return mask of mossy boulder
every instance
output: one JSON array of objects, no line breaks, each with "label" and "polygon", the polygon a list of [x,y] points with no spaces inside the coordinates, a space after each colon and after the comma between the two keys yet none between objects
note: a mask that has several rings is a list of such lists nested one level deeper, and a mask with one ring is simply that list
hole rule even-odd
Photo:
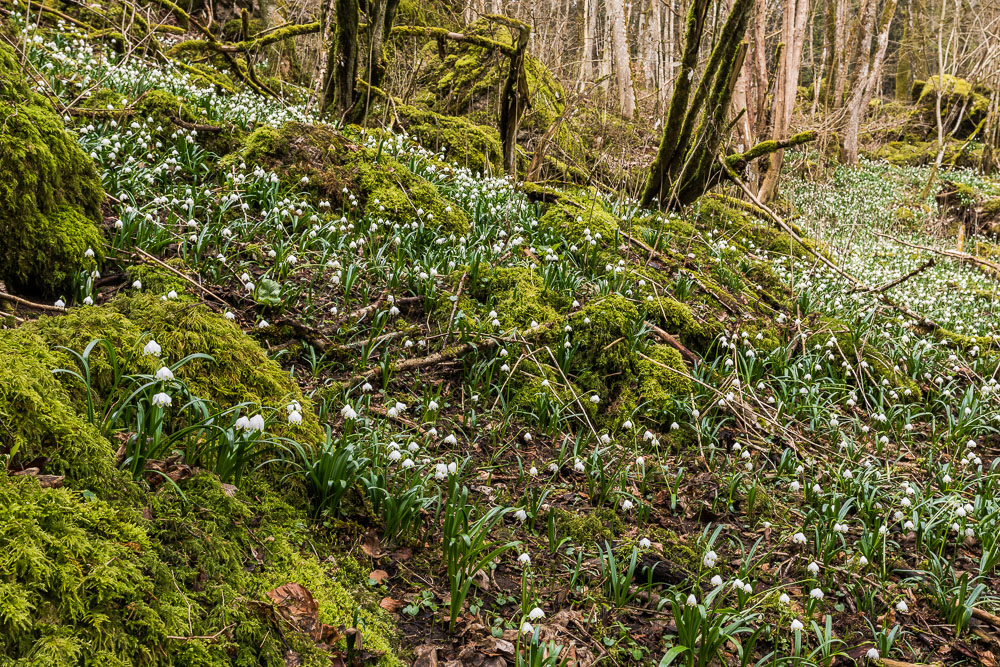
[{"label": "mossy boulder", "polygon": [[261,481],[248,493],[226,491],[214,476],[201,474],[183,484],[183,497],[168,486],[149,497],[146,511],[116,505],[70,489],[41,488],[33,477],[10,477],[0,471],[0,548],[6,557],[0,561],[0,653],[13,663],[60,666],[149,664],[168,665],[285,665],[286,656],[296,655],[300,665],[329,664],[330,654],[306,635],[280,622],[265,593],[288,582],[304,586],[318,602],[318,621],[334,627],[352,627],[356,617],[363,623],[364,643],[386,665],[399,664],[392,647],[394,632],[390,619],[362,592],[366,576],[350,558],[334,556],[322,562],[304,546],[309,540],[330,554],[331,544],[311,526],[304,515]]},{"label": "mossy boulder", "polygon": [[968,81],[951,75],[944,75],[943,77],[933,76],[923,83],[915,99],[928,127],[936,128],[937,99],[940,94],[942,116],[949,128],[958,124],[958,129],[953,135],[955,139],[963,140],[971,136],[985,119],[989,109],[989,99],[991,92],[987,86],[974,85]]},{"label": "mossy boulder", "polygon": [[516,328],[524,331],[534,322],[540,324],[556,324],[563,318],[560,314],[569,308],[570,298],[553,290],[546,288],[539,272],[531,267],[494,267],[487,272],[473,290],[473,296],[485,305],[483,309],[495,311],[503,329]]},{"label": "mossy boulder", "polygon": [[[7,44],[0,44],[0,232],[4,240],[0,253],[0,278],[12,290],[49,295],[68,294],[76,274],[102,259],[103,237],[96,224],[101,218],[102,188],[94,164],[79,146],[47,99],[31,90],[24,78],[16,56]],[[93,259],[84,256],[88,248],[94,251]]]},{"label": "mossy boulder", "polygon": [[592,239],[594,245],[605,248],[616,241],[619,227],[618,220],[605,209],[602,201],[591,192],[587,198],[586,193],[576,195],[564,195],[547,207],[538,222],[539,229],[553,236],[554,242],[561,242],[567,246],[575,246],[585,249],[591,242],[586,239]]},{"label": "mossy boulder", "polygon": [[402,128],[411,136],[417,139],[425,148],[436,151],[443,151],[446,160],[455,164],[483,174],[497,172],[502,172],[502,148],[499,133],[495,128],[477,124],[467,118],[458,116],[448,116],[406,105],[401,105],[396,108],[397,117]]},{"label": "mossy boulder", "polygon": [[407,167],[380,148],[367,148],[353,141],[331,126],[288,123],[280,128],[262,127],[248,135],[241,149],[222,161],[222,168],[231,168],[242,162],[249,166],[258,165],[274,172],[287,183],[315,193],[340,207],[349,206],[352,193],[366,213],[402,223],[422,222],[446,232],[464,234],[469,228],[469,218],[461,208],[443,195],[433,183],[410,171]]}]

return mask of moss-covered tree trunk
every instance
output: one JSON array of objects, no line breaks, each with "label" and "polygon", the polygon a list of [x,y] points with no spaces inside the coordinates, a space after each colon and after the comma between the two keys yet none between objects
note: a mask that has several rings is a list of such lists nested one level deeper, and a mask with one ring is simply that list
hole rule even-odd
[{"label": "moss-covered tree trunk", "polygon": [[676,208],[692,202],[707,190],[716,171],[716,160],[726,129],[734,87],[745,58],[747,46],[743,39],[754,0],[736,0],[714,46],[702,77],[692,95],[692,85],[708,7],[708,0],[694,0],[688,12],[685,44],[681,70],[677,77],[659,150],[650,170],[642,199],[644,205]]},{"label": "moss-covered tree trunk", "polygon": [[529,96],[525,71],[525,57],[530,29],[525,23],[512,28],[514,40],[513,51],[509,58],[509,66],[502,96],[500,114],[500,128],[504,170],[508,173],[514,175],[517,167],[516,160],[517,136],[521,120],[528,105]]},{"label": "moss-covered tree trunk", "polygon": [[335,0],[334,7],[336,28],[333,40],[329,50],[326,75],[327,79],[324,83],[324,108],[332,108],[343,115],[348,113],[355,103],[359,55],[359,35],[360,11],[359,0]]}]

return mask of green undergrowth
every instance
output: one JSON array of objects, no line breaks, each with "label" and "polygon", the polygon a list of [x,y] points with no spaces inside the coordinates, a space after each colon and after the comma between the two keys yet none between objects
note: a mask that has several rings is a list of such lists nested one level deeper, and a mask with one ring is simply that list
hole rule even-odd
[{"label": "green undergrowth", "polygon": [[287,182],[307,191],[311,191],[341,207],[350,205],[349,194],[354,194],[364,211],[371,211],[401,223],[424,222],[443,231],[464,235],[469,229],[469,218],[461,208],[442,195],[434,184],[415,174],[407,166],[390,156],[387,148],[365,148],[331,126],[288,123],[280,128],[261,127],[247,137],[241,149],[224,159],[220,165],[225,169],[242,162],[272,170]]},{"label": "green undergrowth", "polygon": [[[53,295],[68,295],[77,274],[93,267],[102,257],[103,238],[95,223],[101,219],[102,189],[94,164],[65,129],[62,121],[48,100],[28,87],[15,54],[6,44],[0,44],[0,234],[4,239],[0,252],[0,278],[12,290]],[[84,256],[88,249],[93,250],[93,260]]]},{"label": "green undergrowth", "polygon": [[283,665],[295,654],[302,665],[328,665],[331,657],[309,637],[277,619],[265,593],[291,581],[307,588],[318,602],[318,620],[337,629],[356,626],[362,631],[365,647],[385,665],[399,664],[393,653],[394,625],[364,589],[367,574],[349,557],[339,555],[337,542],[311,525],[304,513],[296,509],[305,500],[282,497],[260,478],[252,481],[253,488],[230,493],[212,475],[203,473],[183,483],[183,498],[166,485],[149,495],[146,510],[126,509],[71,489],[41,488],[33,477],[14,478],[0,473],[0,582],[0,650],[12,665]]}]

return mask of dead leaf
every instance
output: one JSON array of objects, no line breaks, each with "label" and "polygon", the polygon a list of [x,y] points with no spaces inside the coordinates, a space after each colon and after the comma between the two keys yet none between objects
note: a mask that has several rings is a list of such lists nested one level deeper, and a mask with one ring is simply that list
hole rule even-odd
[{"label": "dead leaf", "polygon": [[294,628],[309,635],[316,641],[321,639],[323,629],[318,622],[318,604],[310,591],[300,584],[294,582],[290,582],[268,592],[267,596],[275,604],[277,615]]},{"label": "dead leaf", "polygon": [[380,541],[377,534],[374,530],[369,530],[365,535],[361,545],[361,549],[365,554],[374,559],[381,558],[384,554],[380,547]]},{"label": "dead leaf", "polygon": [[437,667],[438,663],[437,658],[438,647],[430,644],[425,644],[415,648],[414,652],[416,657],[413,663],[413,667]]},{"label": "dead leaf", "polygon": [[231,484],[223,483],[221,487],[225,495],[231,498],[235,496],[237,489],[237,487]]},{"label": "dead leaf", "polygon": [[286,667],[300,667],[303,663],[302,659],[294,650],[288,649],[284,655],[284,659]]},{"label": "dead leaf", "polygon": [[383,609],[391,613],[396,613],[405,605],[402,601],[389,597],[385,597],[380,601],[379,606]]},{"label": "dead leaf", "polygon": [[389,576],[385,570],[377,569],[372,571],[369,575],[369,579],[381,585]]}]

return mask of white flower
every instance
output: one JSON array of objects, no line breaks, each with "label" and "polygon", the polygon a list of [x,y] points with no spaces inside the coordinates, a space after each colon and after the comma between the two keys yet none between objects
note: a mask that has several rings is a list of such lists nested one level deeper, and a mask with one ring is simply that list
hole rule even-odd
[{"label": "white flower", "polygon": [[162,392],[155,394],[152,398],[152,402],[154,406],[162,408],[170,406],[172,401],[171,397],[167,394]]},{"label": "white flower", "polygon": [[642,548],[646,549],[651,547],[651,541],[647,538],[644,537],[639,540],[639,547]]},{"label": "white flower", "polygon": [[172,380],[174,377],[174,375],[170,368],[166,366],[163,366],[156,372],[155,377],[157,380],[162,381]]},{"label": "white flower", "polygon": [[515,518],[523,522],[527,520],[528,516],[524,509],[518,509],[514,514]]},{"label": "white flower", "polygon": [[585,471],[585,466],[582,460],[576,459],[574,466],[574,470],[581,473]]},{"label": "white flower", "polygon": [[294,410],[288,414],[288,423],[292,425],[299,424],[301,423],[303,419],[301,414],[298,410]]},{"label": "white flower", "polygon": [[264,430],[265,426],[265,421],[262,415],[256,414],[249,419],[249,430],[256,431],[260,432]]},{"label": "white flower", "polygon": [[178,298],[178,294],[175,290],[170,290],[167,295],[168,300],[169,299],[174,299]]},{"label": "white flower", "polygon": [[353,420],[357,418],[358,414],[353,408],[350,404],[345,404],[341,411],[341,415],[343,416],[345,420]]},{"label": "white flower", "polygon": [[432,400],[427,404],[427,409],[430,411],[437,411],[439,407],[438,403],[436,401]]},{"label": "white flower", "polygon": [[457,445],[458,442],[456,437],[454,434],[450,434],[443,439],[443,443],[450,445]]},{"label": "white flower", "polygon": [[529,475],[534,476],[538,475],[538,469],[534,466],[532,466],[529,470]]},{"label": "white flower", "polygon": [[808,564],[807,568],[809,572],[815,575],[819,573],[819,566],[815,561]]},{"label": "white flower", "polygon": [[817,600],[821,600],[824,598],[824,594],[822,590],[818,588],[815,588],[810,591],[810,597]]},{"label": "white flower", "polygon": [[140,280],[135,280],[132,285],[133,289],[141,290],[142,288],[142,284]]},{"label": "white flower", "polygon": [[245,431],[250,429],[250,423],[249,418],[245,416],[240,416],[236,421],[234,426],[237,430],[241,430]]},{"label": "white flower", "polygon": [[712,549],[705,554],[703,559],[703,563],[706,567],[711,568],[715,566],[718,557],[716,553]]},{"label": "white flower", "polygon": [[59,299],[54,302],[54,306],[58,308],[65,308],[65,302],[61,299]]},{"label": "white flower", "polygon": [[804,626],[801,621],[797,619],[793,619],[790,625],[791,631],[798,631],[803,630]]},{"label": "white flower", "polygon": [[147,342],[143,349],[143,354],[149,356],[154,356],[159,357],[162,351],[161,347],[155,340],[151,339],[151,340]]},{"label": "white flower", "polygon": [[633,428],[633,424],[630,420],[626,420],[626,421],[622,423],[622,428],[625,430],[630,430]]},{"label": "white flower", "polygon": [[522,634],[533,634],[534,630],[533,626],[529,622],[525,621],[522,625],[520,629]]},{"label": "white flower", "polygon": [[807,539],[803,532],[798,532],[793,535],[793,542],[797,544],[805,544],[807,541]]},{"label": "white flower", "polygon": [[83,304],[88,306],[93,305],[94,301],[93,301],[92,297],[88,296],[83,300]]},{"label": "white flower", "polygon": [[789,597],[786,593],[782,593],[779,597],[779,603],[783,604],[787,604],[791,601]]},{"label": "white flower", "polygon": [[632,509],[634,505],[633,504],[630,499],[626,499],[621,502],[621,507],[623,511],[628,511]]},{"label": "white flower", "polygon": [[540,607],[535,607],[529,612],[528,617],[530,620],[534,621],[545,617],[545,613]]},{"label": "white flower", "polygon": [[83,255],[87,258],[92,258],[96,255],[93,249],[88,247]]},{"label": "white flower", "polygon": [[712,585],[717,587],[723,585],[723,581],[720,575],[715,575],[711,578],[710,582]]},{"label": "white flower", "polygon": [[531,566],[531,559],[529,554],[525,552],[526,553],[521,553],[518,557],[518,562],[523,566]]},{"label": "white flower", "polygon": [[866,659],[873,661],[877,661],[880,659],[880,655],[878,651],[875,647],[871,647],[866,653]]},{"label": "white flower", "polygon": [[895,608],[898,612],[903,613],[908,613],[909,609],[907,604],[905,600],[901,599],[896,605]]},{"label": "white flower", "polygon": [[685,604],[690,607],[692,606],[696,606],[698,604],[697,599],[693,594],[689,594],[686,600]]},{"label": "white flower", "polygon": [[224,315],[226,319],[231,321],[235,320],[236,316],[233,312],[227,310]]}]

